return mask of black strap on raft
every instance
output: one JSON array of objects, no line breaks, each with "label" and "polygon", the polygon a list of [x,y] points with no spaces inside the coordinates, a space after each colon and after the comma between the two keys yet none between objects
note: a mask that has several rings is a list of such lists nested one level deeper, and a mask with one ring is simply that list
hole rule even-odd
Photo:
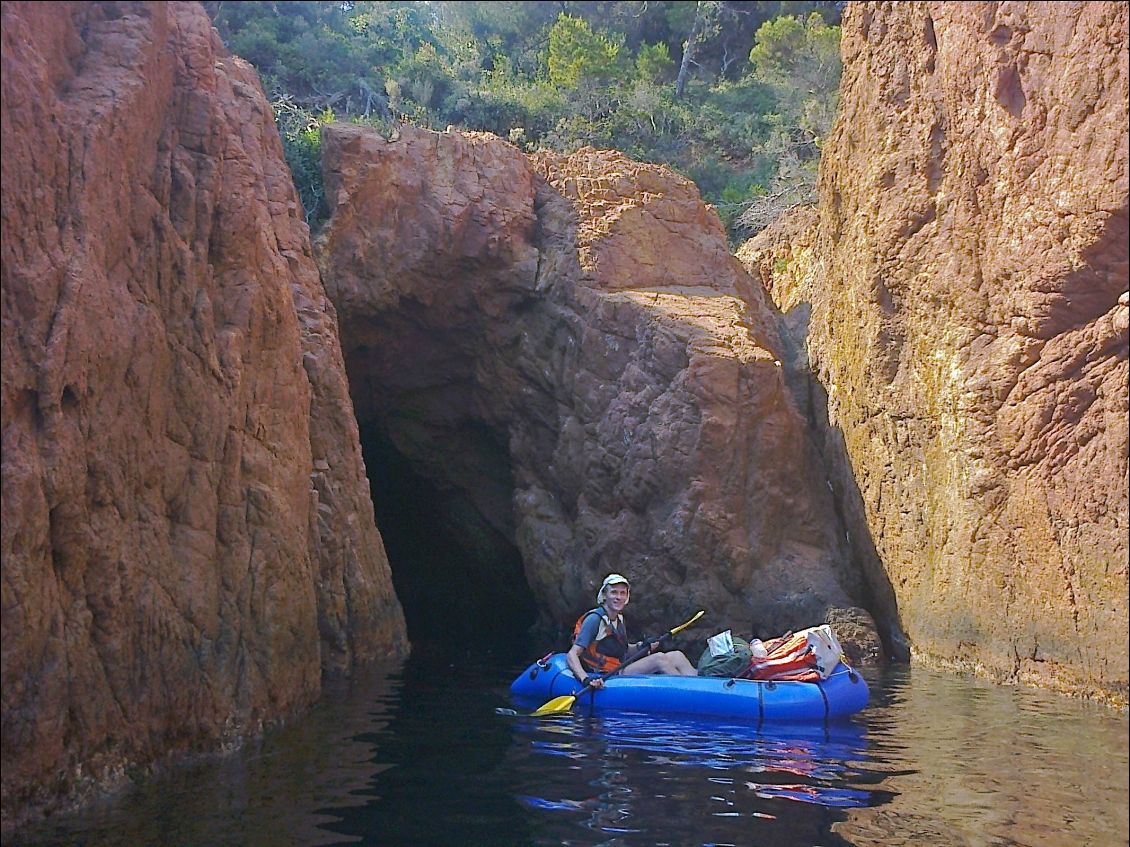
[{"label": "black strap on raft", "polygon": [[590,715],[594,707],[596,690],[597,690],[595,686],[589,686],[586,691],[584,689],[576,694],[576,703],[580,704],[582,700],[585,699],[587,693],[587,705]]},{"label": "black strap on raft", "polygon": [[825,723],[829,720],[830,706],[828,697],[825,691],[823,682],[818,682],[816,685],[822,696],[824,704],[824,712],[825,710],[824,719]]},{"label": "black strap on raft", "polygon": [[558,668],[554,674],[548,681],[547,686],[547,690],[552,693],[554,685],[558,677],[562,675],[563,671]]}]

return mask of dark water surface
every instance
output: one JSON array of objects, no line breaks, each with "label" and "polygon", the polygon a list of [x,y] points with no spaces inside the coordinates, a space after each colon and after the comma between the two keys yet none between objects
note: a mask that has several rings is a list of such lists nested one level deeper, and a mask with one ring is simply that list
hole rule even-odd
[{"label": "dark water surface", "polygon": [[113,801],[27,832],[11,844],[133,847],[137,845],[305,847],[336,844],[384,845],[765,845],[771,847],[854,845],[1030,845],[1034,847],[1128,845],[1127,714],[1029,689],[999,688],[973,679],[908,668],[863,672],[871,687],[872,705],[849,724],[831,729],[755,731],[732,723],[637,715],[595,716],[582,713],[544,720],[495,712],[508,702],[508,683],[532,657],[467,654],[455,659],[421,648],[404,664],[330,691],[311,715],[228,758],[206,762],[145,783]]}]

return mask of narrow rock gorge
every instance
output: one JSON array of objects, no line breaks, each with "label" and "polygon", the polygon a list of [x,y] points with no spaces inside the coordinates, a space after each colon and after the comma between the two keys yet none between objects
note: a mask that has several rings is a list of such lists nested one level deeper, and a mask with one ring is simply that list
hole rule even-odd
[{"label": "narrow rock gorge", "polygon": [[202,9],[193,3],[3,3],[3,132],[2,303],[3,821],[6,829],[34,808],[49,807],[179,753],[225,747],[268,724],[299,714],[319,697],[321,673],[406,650],[404,624],[373,515],[332,307],[324,293],[270,108],[251,67],[226,55]]},{"label": "narrow rock gorge", "polygon": [[844,13],[842,110],[822,161],[819,210],[797,214],[743,247],[739,254],[780,306],[799,375],[811,374],[805,395],[823,428],[823,451],[855,538],[857,559],[888,576],[916,659],[1125,703],[1127,691],[1128,271],[1128,6],[1120,3],[859,3]]},{"label": "narrow rock gorge", "polygon": [[[657,630],[707,608],[710,629],[765,636],[830,621],[855,662],[904,657],[1126,703],[1128,510],[1127,5],[1119,3],[856,3],[844,10],[842,114],[824,146],[818,207],[796,212],[732,255],[719,219],[685,178],[608,150],[528,154],[491,135],[401,127],[388,135],[344,122],[324,129],[322,148],[331,221],[313,245],[256,72],[227,53],[196,3],[4,3],[2,9],[2,588],[3,828],[191,752],[230,748],[270,724],[298,716],[319,697],[323,675],[406,654],[409,642],[455,630],[570,626],[609,570],[633,579],[635,625]],[[385,554],[389,551],[429,543],[428,561]]]}]

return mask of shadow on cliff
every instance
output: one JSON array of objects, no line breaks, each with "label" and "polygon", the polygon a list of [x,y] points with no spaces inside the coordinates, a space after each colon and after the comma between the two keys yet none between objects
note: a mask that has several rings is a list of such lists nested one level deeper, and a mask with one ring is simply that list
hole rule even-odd
[{"label": "shadow on cliff", "polygon": [[904,636],[895,593],[877,550],[867,522],[863,498],[855,478],[842,430],[829,422],[827,390],[811,369],[806,352],[806,342],[812,310],[811,304],[805,300],[784,313],[772,307],[779,316],[780,337],[784,348],[783,366],[789,387],[808,424],[811,439],[826,471],[835,510],[853,557],[866,586],[865,606],[875,620],[887,657],[896,662],[909,662],[909,646]]}]

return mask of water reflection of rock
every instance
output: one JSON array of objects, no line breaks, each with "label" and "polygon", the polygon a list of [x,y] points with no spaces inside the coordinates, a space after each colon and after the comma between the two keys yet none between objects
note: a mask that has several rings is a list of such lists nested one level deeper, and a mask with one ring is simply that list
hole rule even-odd
[{"label": "water reflection of rock", "polygon": [[362,792],[388,764],[372,741],[388,724],[400,700],[397,663],[369,669],[352,680],[326,679],[323,699],[306,717],[278,730],[271,731],[227,757],[206,757],[162,776],[140,781],[131,792],[89,807],[72,816],[58,816],[20,833],[19,844],[46,847],[81,844],[115,847],[164,844],[249,845],[260,847],[315,847],[341,841],[325,828],[341,818],[337,810],[369,802]]},{"label": "water reflection of rock", "polygon": [[511,744],[511,718],[492,720],[495,705],[504,698],[505,684],[494,690],[493,665],[506,661],[481,645],[456,642],[445,645],[417,645],[402,671],[394,679],[399,688],[398,705],[387,722],[354,740],[371,743],[374,754],[369,761],[388,765],[373,764],[363,787],[354,787],[353,798],[364,802],[320,810],[339,819],[325,828],[341,835],[339,844],[351,839],[362,845],[397,845],[523,847],[535,843],[527,812],[511,796],[506,758]]}]

